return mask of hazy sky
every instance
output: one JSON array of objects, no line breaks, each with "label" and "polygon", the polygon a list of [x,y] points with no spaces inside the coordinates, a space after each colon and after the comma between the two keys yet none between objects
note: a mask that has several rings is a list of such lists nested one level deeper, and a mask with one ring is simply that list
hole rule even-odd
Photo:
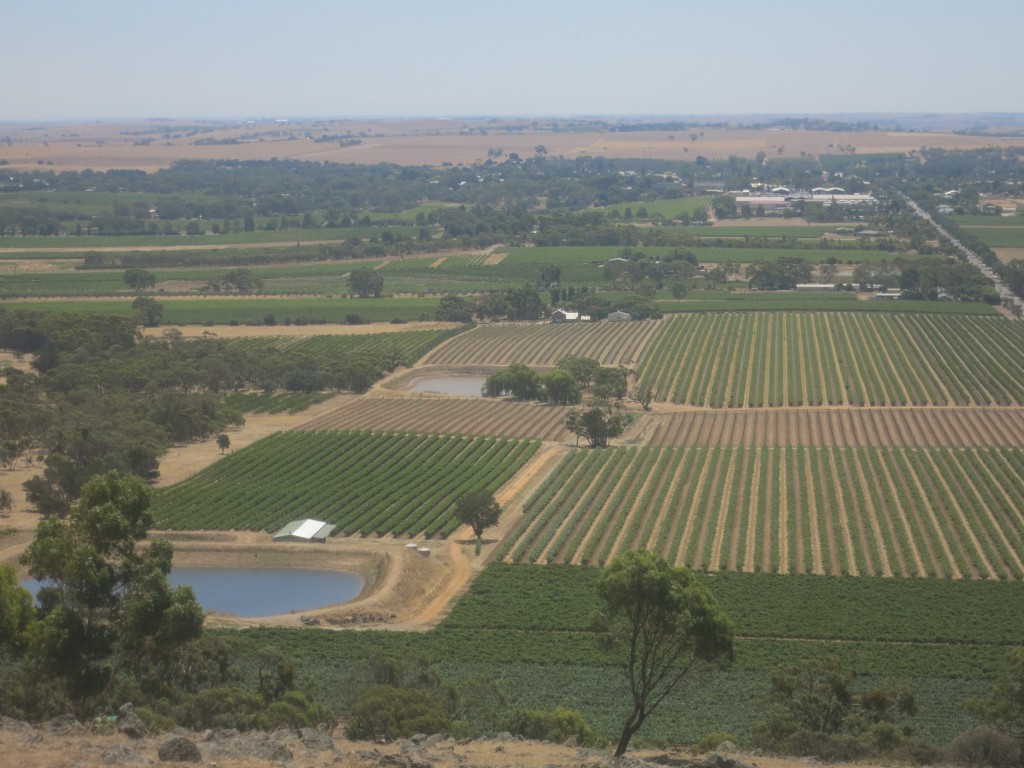
[{"label": "hazy sky", "polygon": [[1024,20],[1024,0],[759,0],[512,0],[500,3],[483,0],[306,0],[287,2],[224,0],[14,0],[4,11],[3,74],[0,78],[0,121],[161,117],[331,117],[453,115],[590,115],[878,112],[1024,112],[1024,89],[1018,63]]}]

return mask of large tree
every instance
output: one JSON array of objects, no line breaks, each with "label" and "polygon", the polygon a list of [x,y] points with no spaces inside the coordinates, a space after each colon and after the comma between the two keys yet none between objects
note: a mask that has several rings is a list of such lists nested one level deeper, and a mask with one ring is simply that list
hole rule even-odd
[{"label": "large tree", "polygon": [[363,267],[354,269],[349,273],[348,280],[349,290],[361,298],[374,297],[380,297],[383,290],[384,283],[384,279],[381,273],[373,269]]},{"label": "large tree", "polygon": [[573,410],[567,415],[565,423],[566,429],[577,436],[577,444],[580,437],[586,438],[590,447],[607,447],[610,440],[620,436],[631,422],[631,416],[617,403],[599,402],[583,410]]},{"label": "large tree", "polygon": [[681,686],[687,675],[697,667],[731,662],[733,655],[733,630],[730,621],[719,609],[710,591],[687,570],[673,567],[663,558],[645,551],[630,551],[615,558],[606,568],[599,580],[597,590],[604,607],[596,626],[603,631],[607,647],[623,655],[621,664],[628,682],[631,706],[616,747],[615,756],[621,756],[646,719]]},{"label": "large tree", "polygon": [[34,539],[21,558],[31,576],[45,585],[39,590],[40,617],[29,633],[30,660],[42,675],[57,681],[77,718],[89,719],[122,670],[147,664],[147,660],[167,653],[201,633],[203,614],[190,587],[170,588],[167,581],[173,553],[172,545],[164,539],[154,539],[146,549],[138,551],[135,544],[145,538],[152,521],[149,488],[138,477],[111,472],[90,479],[67,519],[48,518],[40,522]]},{"label": "large tree", "polygon": [[148,270],[141,268],[131,268],[126,270],[123,276],[123,281],[134,291],[141,292],[156,285],[156,278],[154,274]]},{"label": "large tree", "polygon": [[465,494],[456,501],[455,516],[458,521],[471,527],[476,537],[475,553],[479,556],[481,547],[483,530],[498,523],[502,509],[491,493],[485,489],[481,489]]}]

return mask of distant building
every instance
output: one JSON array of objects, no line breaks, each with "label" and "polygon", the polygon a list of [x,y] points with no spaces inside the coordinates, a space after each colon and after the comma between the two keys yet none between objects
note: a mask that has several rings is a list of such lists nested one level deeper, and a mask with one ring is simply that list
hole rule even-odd
[{"label": "distant building", "polygon": [[632,320],[632,316],[626,312],[617,310],[609,313],[606,317],[607,321],[619,322]]},{"label": "distant building", "polygon": [[580,319],[579,313],[575,311],[560,309],[556,309],[549,317],[550,322],[555,323],[559,323],[571,321],[576,321]]}]

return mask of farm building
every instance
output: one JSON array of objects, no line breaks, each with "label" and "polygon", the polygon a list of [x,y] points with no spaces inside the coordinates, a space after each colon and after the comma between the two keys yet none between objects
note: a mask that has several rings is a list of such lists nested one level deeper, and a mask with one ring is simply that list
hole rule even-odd
[{"label": "farm building", "polygon": [[310,519],[291,521],[272,536],[274,541],[308,541],[324,542],[336,529],[336,525]]},{"label": "farm building", "polygon": [[578,312],[569,310],[559,309],[553,312],[549,317],[550,322],[557,323],[579,321],[587,321],[591,319],[589,315],[582,315]]},{"label": "farm building", "polygon": [[629,313],[617,310],[609,313],[605,318],[609,321],[628,321],[632,319],[632,317]]},{"label": "farm building", "polygon": [[828,283],[801,283],[796,285],[796,290],[801,292],[828,291],[835,291],[836,289],[834,284]]}]

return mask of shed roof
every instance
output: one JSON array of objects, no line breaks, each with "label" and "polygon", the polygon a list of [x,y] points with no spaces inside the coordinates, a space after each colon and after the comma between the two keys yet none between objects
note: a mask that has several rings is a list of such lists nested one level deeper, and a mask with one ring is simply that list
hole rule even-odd
[{"label": "shed roof", "polygon": [[335,525],[311,519],[291,521],[272,536],[275,541],[285,540],[320,541],[326,540],[336,528]]}]

